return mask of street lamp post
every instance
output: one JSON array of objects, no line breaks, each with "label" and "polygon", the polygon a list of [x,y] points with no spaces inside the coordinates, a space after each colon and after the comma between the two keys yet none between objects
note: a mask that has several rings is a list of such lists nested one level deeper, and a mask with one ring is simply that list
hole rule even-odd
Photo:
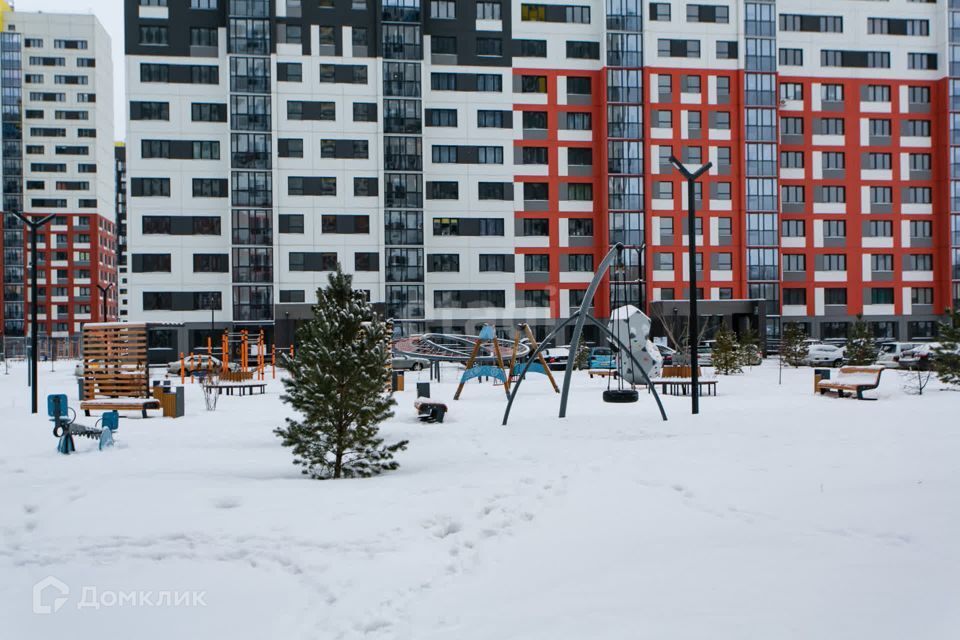
[{"label": "street lamp post", "polygon": [[38,356],[38,289],[37,278],[38,264],[37,231],[55,218],[54,213],[34,221],[19,213],[13,213],[29,228],[30,234],[31,286],[31,352],[30,373],[32,400],[32,413],[36,414],[38,410],[37,360]]},{"label": "street lamp post", "polygon": [[96,285],[100,293],[101,301],[101,322],[108,322],[108,292],[113,287],[113,283],[109,283],[104,287],[98,284]]},{"label": "street lamp post", "polygon": [[680,174],[687,180],[688,188],[689,281],[690,281],[688,340],[691,350],[691,388],[692,414],[699,414],[698,359],[696,336],[698,335],[697,302],[696,253],[696,225],[695,188],[696,180],[713,166],[709,161],[694,172],[689,171],[686,166],[672,154],[669,159]]}]

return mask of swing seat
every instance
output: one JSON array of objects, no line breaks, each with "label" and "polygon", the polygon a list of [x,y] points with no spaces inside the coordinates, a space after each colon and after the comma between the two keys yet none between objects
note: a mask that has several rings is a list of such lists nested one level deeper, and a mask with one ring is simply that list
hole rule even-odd
[{"label": "swing seat", "polygon": [[603,392],[603,401],[607,403],[633,403],[638,401],[639,397],[637,390],[633,389],[608,389]]}]

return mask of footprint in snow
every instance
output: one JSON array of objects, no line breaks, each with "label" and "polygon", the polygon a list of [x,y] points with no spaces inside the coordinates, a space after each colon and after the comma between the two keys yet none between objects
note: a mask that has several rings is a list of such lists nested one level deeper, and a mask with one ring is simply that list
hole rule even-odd
[{"label": "footprint in snow", "polygon": [[239,507],[241,505],[241,501],[237,498],[233,497],[222,497],[214,501],[214,506],[219,509],[231,509]]}]

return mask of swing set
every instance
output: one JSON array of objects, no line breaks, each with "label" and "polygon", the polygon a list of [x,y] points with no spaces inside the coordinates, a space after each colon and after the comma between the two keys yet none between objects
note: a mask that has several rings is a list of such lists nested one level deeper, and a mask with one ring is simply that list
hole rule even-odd
[{"label": "swing set", "polygon": [[[473,348],[467,361],[453,400],[458,400],[466,383],[473,378],[492,378],[501,383],[508,398],[510,393],[510,384],[516,382],[528,372],[539,373],[547,376],[556,393],[559,393],[559,389],[541,352],[536,355],[536,361],[526,362],[526,369],[517,359],[527,356],[531,349],[537,351],[539,346],[529,326],[524,323],[519,325],[514,335],[513,345],[511,350],[509,367],[505,367],[500,341],[497,337],[494,328],[490,325],[484,325],[474,342]],[[525,334],[527,343],[521,343],[521,333]],[[493,363],[488,363],[492,354]],[[481,356],[481,351],[485,353],[486,358]]]},{"label": "swing set", "polygon": [[[609,403],[630,403],[639,401],[639,394],[632,386],[635,381],[643,382],[654,397],[663,420],[667,421],[667,416],[656,390],[651,383],[647,370],[651,364],[641,362],[651,359],[639,347],[641,340],[646,341],[646,335],[641,335],[629,320],[629,316],[640,311],[627,306],[618,308],[613,312],[610,324],[613,330],[589,313],[597,289],[613,265],[618,269],[624,269],[623,244],[618,242],[604,257],[586,291],[580,307],[551,331],[541,344],[534,349],[512,390],[508,392],[508,401],[501,425],[507,425],[511,409],[526,373],[548,343],[571,323],[575,322],[570,348],[571,355],[577,353],[581,340],[584,324],[588,321],[606,335],[614,349],[619,350],[617,388],[610,388],[611,382],[608,377],[608,389],[604,391],[603,400]],[[575,358],[568,358],[562,390],[559,417],[565,418]],[[630,390],[624,387],[624,357],[629,357],[629,373],[632,378]],[[627,338],[625,344],[620,337]]]}]

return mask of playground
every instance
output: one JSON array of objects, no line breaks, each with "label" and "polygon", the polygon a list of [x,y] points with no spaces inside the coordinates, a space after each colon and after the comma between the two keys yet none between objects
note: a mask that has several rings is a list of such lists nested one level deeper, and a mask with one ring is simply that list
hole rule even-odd
[{"label": "playground", "polygon": [[[14,363],[0,382],[5,437],[0,456],[0,574],[0,615],[10,638],[176,637],[518,640],[601,638],[739,639],[753,637],[947,640],[960,628],[958,475],[960,394],[931,387],[920,397],[905,394],[896,374],[883,375],[874,403],[814,395],[810,368],[778,370],[774,360],[722,379],[719,395],[700,398],[701,415],[690,416],[690,397],[663,395],[667,423],[644,389],[632,405],[602,401],[609,381],[574,371],[566,419],[558,419],[559,396],[545,375],[528,375],[505,427],[501,425],[508,397],[492,380],[469,379],[458,401],[452,400],[464,369],[449,363],[430,395],[450,407],[443,423],[423,424],[416,416],[417,382],[430,382],[430,371],[409,373],[383,437],[411,440],[398,471],[372,479],[320,482],[304,480],[272,432],[289,412],[280,400],[282,371],[266,376],[264,396],[221,396],[215,411],[206,411],[201,383],[185,384],[185,416],[175,419],[123,411],[112,446],[100,451],[96,439],[77,437],[73,455],[59,455],[46,413],[31,416],[24,363]],[[64,606],[51,616],[31,613],[31,588],[50,575],[69,587]],[[71,407],[79,403],[72,365],[40,372],[40,396],[64,392]],[[160,593],[203,592],[198,606],[161,606]],[[117,594],[142,594],[139,606],[118,606]]]}]

